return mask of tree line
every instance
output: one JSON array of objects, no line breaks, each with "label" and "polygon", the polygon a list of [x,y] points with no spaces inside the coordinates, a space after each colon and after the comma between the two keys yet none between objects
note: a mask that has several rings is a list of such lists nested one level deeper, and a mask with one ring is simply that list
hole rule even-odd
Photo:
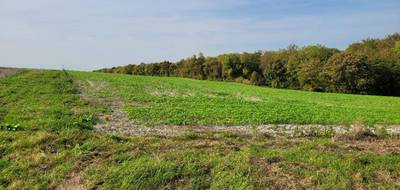
[{"label": "tree line", "polygon": [[396,33],[381,39],[367,39],[360,42],[351,44],[348,48],[342,51],[320,45],[313,45],[302,47],[291,45],[287,48],[276,51],[259,51],[252,53],[237,53],[223,54],[215,57],[205,56],[201,53],[174,63],[167,61],[146,64],[142,63],[138,65],[130,64],[130,65],[97,70],[98,72],[132,74],[134,75],[167,76],[181,77],[205,80],[234,81],[240,83],[269,86],[275,88],[301,89],[311,91],[368,94],[400,96],[400,33]]}]

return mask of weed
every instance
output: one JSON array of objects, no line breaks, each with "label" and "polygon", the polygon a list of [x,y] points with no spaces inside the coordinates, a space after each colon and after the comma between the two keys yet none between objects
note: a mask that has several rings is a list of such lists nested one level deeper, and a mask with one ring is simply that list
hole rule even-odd
[{"label": "weed", "polygon": [[18,124],[16,125],[5,124],[4,125],[0,125],[0,130],[13,131],[19,131],[24,129]]}]

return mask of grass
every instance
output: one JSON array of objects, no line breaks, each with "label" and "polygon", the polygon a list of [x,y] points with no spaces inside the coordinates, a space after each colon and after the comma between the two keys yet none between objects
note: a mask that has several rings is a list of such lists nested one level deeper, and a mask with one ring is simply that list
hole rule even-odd
[{"label": "grass", "polygon": [[91,114],[89,110],[85,113],[80,114],[77,118],[72,112],[73,108],[82,106],[83,102],[80,101],[73,87],[72,80],[69,76],[61,72],[26,72],[17,76],[1,80],[0,99],[0,122],[4,124],[18,124],[28,130],[43,129],[52,130],[56,130],[60,128],[68,128],[76,126],[85,128],[91,125]]},{"label": "grass", "polygon": [[[132,116],[139,113],[133,105],[139,105],[140,109],[148,109],[149,112],[170,106],[170,111],[177,115],[179,109],[184,109],[182,117],[195,113],[203,116],[192,118],[186,122],[193,124],[213,123],[217,121],[202,118],[211,114],[202,109],[201,102],[206,100],[210,91],[219,94],[208,102],[212,105],[226,105],[224,109],[213,112],[223,118],[223,111],[232,111],[234,120],[222,119],[221,124],[256,124],[266,122],[271,120],[248,120],[238,116],[245,111],[234,112],[241,101],[245,107],[260,106],[287,101],[296,99],[306,105],[322,106],[321,102],[336,104],[335,109],[343,109],[344,104],[334,100],[347,100],[353,107],[362,106],[362,102],[369,101],[370,111],[374,111],[390,102],[387,112],[379,113],[386,121],[375,117],[370,121],[380,121],[384,123],[397,123],[396,108],[397,99],[392,97],[378,97],[312,93],[270,89],[235,84],[168,78],[134,77],[129,76],[76,72],[67,73],[59,71],[25,71],[14,76],[0,79],[0,126],[13,126],[0,128],[0,189],[53,189],[67,180],[74,173],[83,179],[77,184],[67,181],[68,185],[81,185],[88,189],[265,189],[400,189],[400,167],[399,140],[393,139],[370,141],[334,141],[330,138],[275,139],[261,136],[254,138],[223,133],[186,134],[182,136],[167,138],[151,136],[146,137],[124,136],[117,134],[101,133],[91,130],[96,122],[96,114],[108,111],[106,105],[85,101],[80,97],[78,83],[88,80],[95,84],[88,92],[92,95],[109,98],[119,98],[129,102],[125,106]],[[154,118],[156,123],[183,124],[180,116],[173,120],[163,121],[164,116],[143,114],[141,122]],[[159,93],[168,88],[175,94],[166,96],[150,95],[157,89]],[[180,101],[186,102],[194,111],[187,112]],[[191,88],[196,95],[176,95],[188,93]],[[240,97],[254,97],[249,101]],[[268,113],[268,109],[263,109],[259,113]],[[360,115],[369,115],[360,109]],[[263,101],[253,101],[255,96]],[[159,101],[161,108],[154,106]],[[235,96],[240,91],[243,96]],[[286,97],[288,100],[277,101]]]},{"label": "grass", "polygon": [[87,88],[91,88],[88,82],[99,89],[91,91],[91,95],[111,99],[121,99],[125,101],[124,107],[132,119],[141,124],[150,125],[249,125],[272,124],[342,124],[347,125],[356,122],[362,122],[369,125],[378,124],[400,124],[400,97],[389,97],[310,92],[267,88],[233,83],[195,80],[167,77],[155,77],[97,73],[79,72],[71,72],[72,75],[83,82]]}]

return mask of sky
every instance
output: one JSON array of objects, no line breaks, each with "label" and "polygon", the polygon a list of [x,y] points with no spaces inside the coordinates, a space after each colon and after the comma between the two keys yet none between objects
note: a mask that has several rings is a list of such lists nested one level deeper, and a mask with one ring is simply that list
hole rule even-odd
[{"label": "sky", "polygon": [[381,38],[396,32],[400,32],[400,0],[394,0],[202,0],[0,0],[0,66],[10,67],[87,70],[145,62],[154,62],[166,60],[175,61],[201,52],[206,55],[213,56],[224,53],[264,50],[276,50],[295,44],[300,46],[318,44],[341,49],[345,49],[349,44],[368,38]]}]

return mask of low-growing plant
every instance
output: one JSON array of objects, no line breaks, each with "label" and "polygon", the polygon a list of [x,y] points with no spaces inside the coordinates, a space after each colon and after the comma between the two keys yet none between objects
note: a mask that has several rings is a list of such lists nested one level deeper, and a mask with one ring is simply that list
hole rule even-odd
[{"label": "low-growing plant", "polygon": [[73,125],[79,128],[84,129],[91,130],[93,129],[93,125],[96,124],[96,120],[94,116],[92,115],[81,115],[83,116],[79,117],[79,120],[73,123]]},{"label": "low-growing plant", "polygon": [[7,124],[3,124],[5,125],[0,125],[0,130],[13,131],[19,131],[24,129],[18,124],[16,125]]}]

